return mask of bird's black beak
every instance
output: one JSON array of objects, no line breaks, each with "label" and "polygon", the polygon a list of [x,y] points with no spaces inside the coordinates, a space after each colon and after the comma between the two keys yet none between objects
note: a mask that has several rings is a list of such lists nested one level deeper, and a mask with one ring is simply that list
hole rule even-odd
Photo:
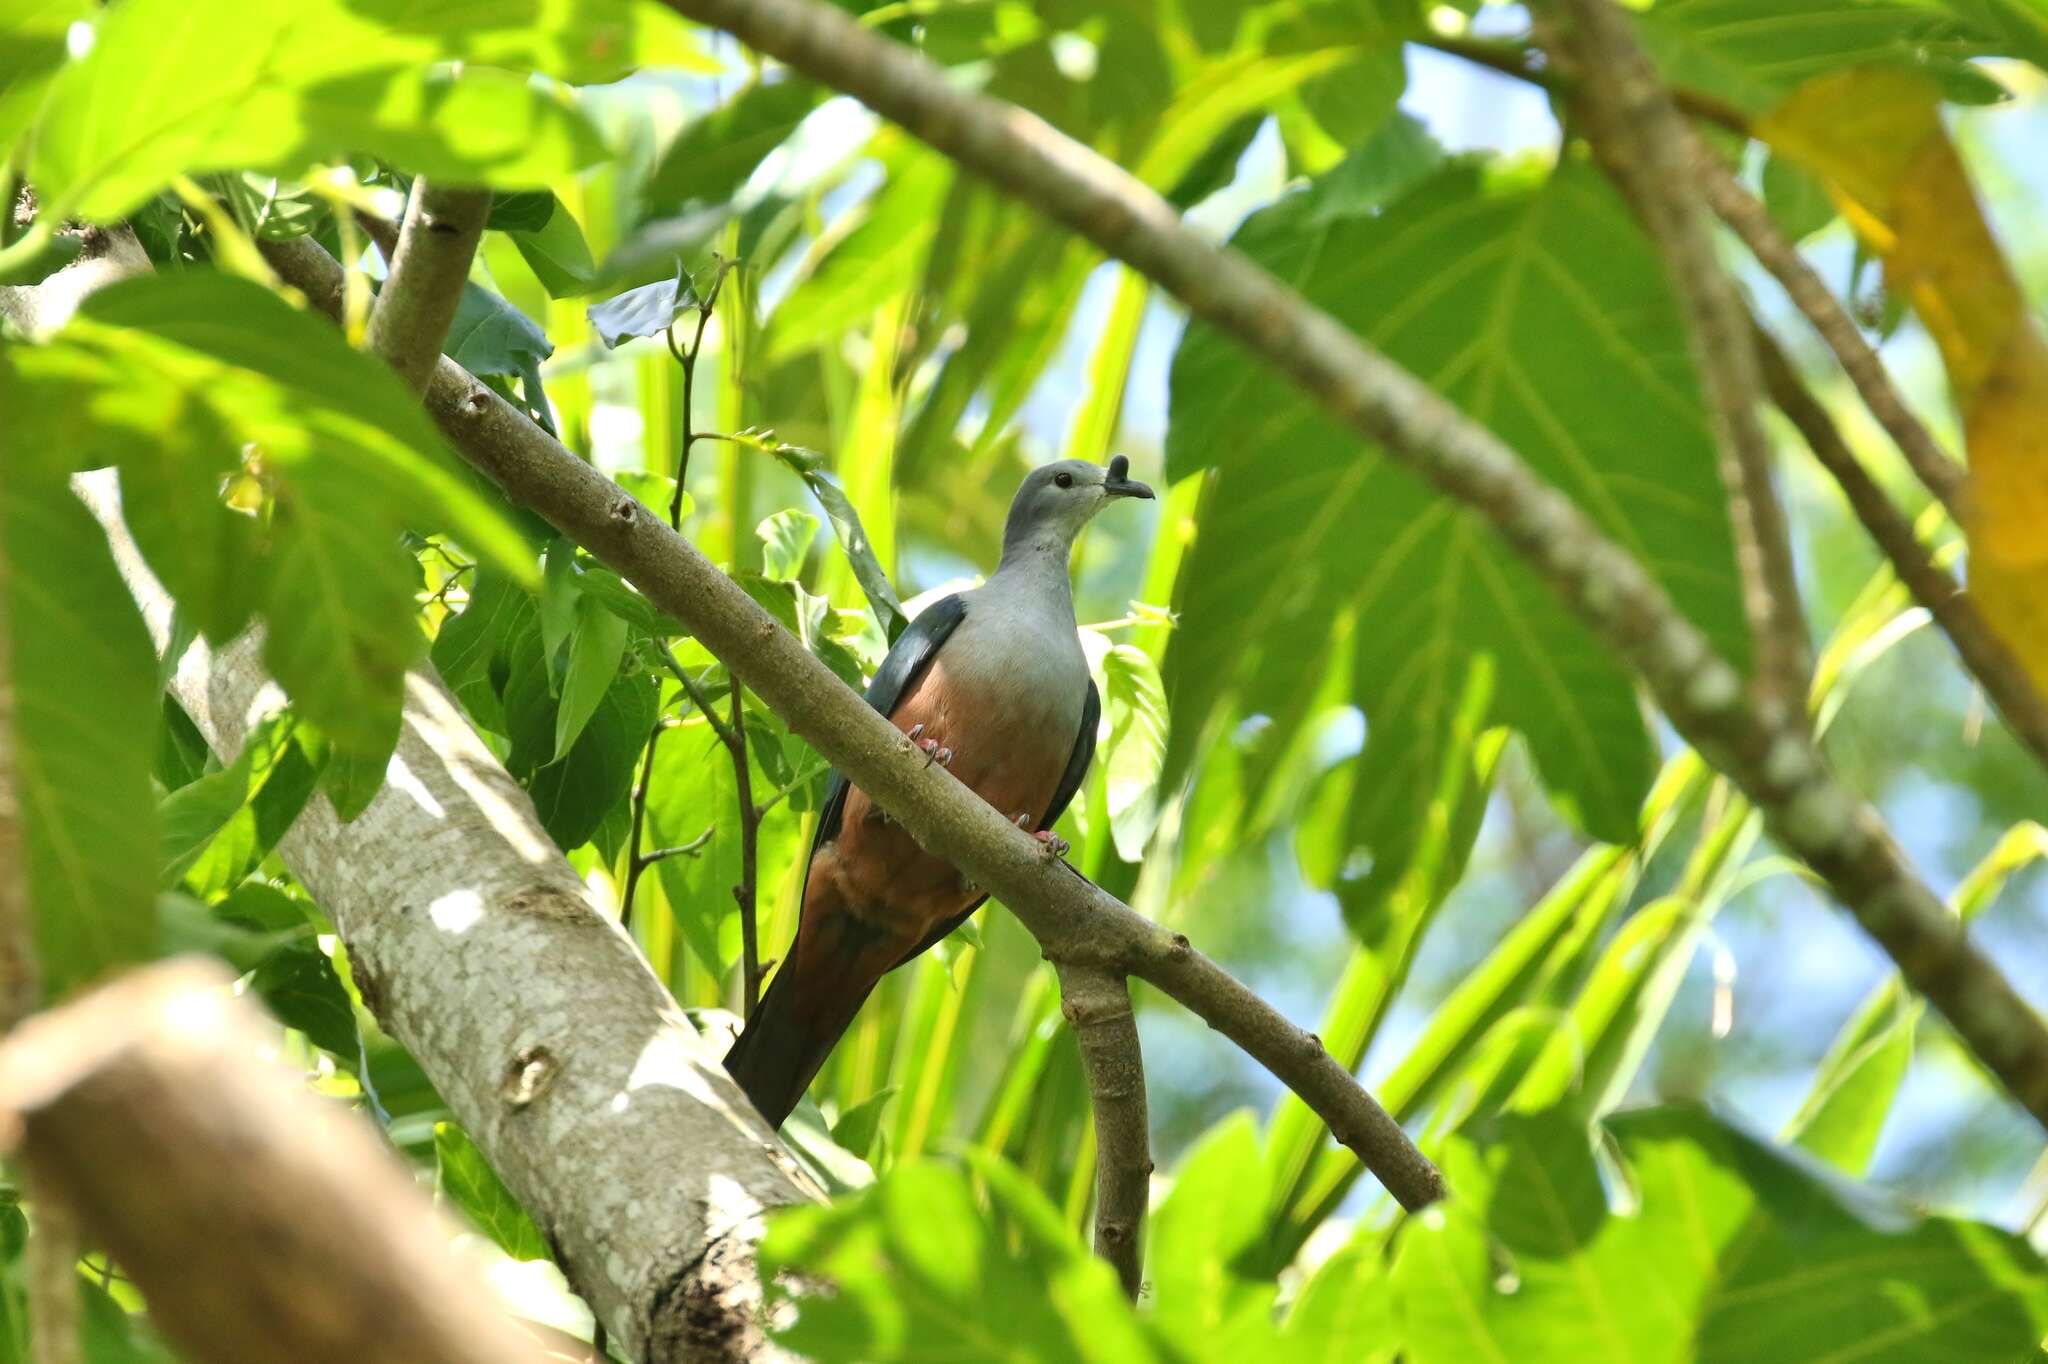
[{"label": "bird's black beak", "polygon": [[1110,497],[1130,497],[1151,500],[1156,496],[1147,484],[1131,480],[1127,477],[1129,465],[1128,457],[1117,455],[1110,460],[1104,485],[1105,493]]}]

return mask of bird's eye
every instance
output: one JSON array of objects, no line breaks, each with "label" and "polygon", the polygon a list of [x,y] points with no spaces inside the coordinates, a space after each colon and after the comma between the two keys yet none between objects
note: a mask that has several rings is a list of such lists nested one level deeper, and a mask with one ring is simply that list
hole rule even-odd
[{"label": "bird's eye", "polygon": [[1070,473],[1062,472],[1055,476],[1054,482],[1062,489],[1069,488],[1073,485],[1073,477]]}]

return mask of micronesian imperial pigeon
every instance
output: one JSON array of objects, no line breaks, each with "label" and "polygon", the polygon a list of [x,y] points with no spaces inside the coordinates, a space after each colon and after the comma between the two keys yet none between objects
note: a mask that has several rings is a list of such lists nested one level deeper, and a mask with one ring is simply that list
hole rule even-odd
[{"label": "micronesian imperial pigeon", "polygon": [[[1037,469],[1024,479],[1008,513],[999,568],[982,587],[932,603],[898,638],[866,691],[867,701],[989,804],[1059,852],[1065,848],[1049,831],[1078,789],[1093,756],[1101,703],[1079,641],[1069,578],[1070,553],[1078,533],[1111,499],[1153,496],[1151,488],[1128,479],[1128,460],[1118,455],[1106,470],[1083,461],[1062,461]],[[960,925],[987,897],[948,863],[926,851],[862,792],[833,773],[810,854],[796,939],[724,1064],[769,1123],[779,1128],[883,974],[919,955]]]}]

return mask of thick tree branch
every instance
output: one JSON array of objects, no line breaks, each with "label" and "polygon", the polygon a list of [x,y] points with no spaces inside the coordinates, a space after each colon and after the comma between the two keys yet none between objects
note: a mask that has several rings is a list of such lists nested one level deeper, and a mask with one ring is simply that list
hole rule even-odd
[{"label": "thick tree branch", "polygon": [[[417,1060],[479,1147],[556,1247],[571,1281],[614,1337],[641,1361],[758,1359],[770,1352],[761,1332],[754,1252],[767,1210],[818,1195],[772,1137],[617,924],[607,917],[544,833],[527,797],[477,737],[453,699],[430,672],[408,674],[402,733],[385,786],[362,815],[343,825],[324,796],[316,796],[280,844],[280,855],[337,926],[365,1004]],[[254,630],[218,652],[198,641],[181,658],[171,688],[215,752],[228,761],[282,696],[261,668],[261,633]],[[172,605],[133,550],[109,481],[92,475],[87,490],[160,649],[169,637]]]},{"label": "thick tree branch", "polygon": [[491,196],[487,190],[444,187],[421,178],[414,183],[395,249],[388,252],[389,272],[369,321],[366,347],[385,360],[415,393],[423,390],[441,354],[489,214]]},{"label": "thick tree branch", "polygon": [[[655,604],[678,619],[796,732],[907,827],[921,844],[949,860],[1016,913],[1051,958],[1121,970],[1150,981],[1237,1043],[1307,1101],[1405,1207],[1420,1207],[1443,1196],[1442,1178],[1397,1125],[1311,1035],[1292,1025],[1215,964],[1079,875],[936,765],[756,604],[741,587],[623,489],[574,455],[452,361],[444,361],[427,391],[425,404],[457,451],[507,491],[631,581]],[[302,239],[265,248],[279,274],[314,298],[332,297],[339,267],[318,245]]]},{"label": "thick tree branch", "polygon": [[1143,1259],[1142,1233],[1153,1166],[1150,1156],[1147,1098],[1140,1041],[1127,982],[1121,975],[1095,964],[1055,959],[1062,997],[1062,1013],[1074,1031],[1083,1059],[1095,1122],[1097,1173],[1095,1251],[1115,1268],[1126,1294],[1135,1300],[1140,1290]]},{"label": "thick tree branch", "polygon": [[1836,480],[1855,515],[1892,564],[1901,581],[1947,635],[1964,665],[1984,688],[2014,734],[2048,767],[2048,707],[2023,667],[1953,577],[1938,565],[1910,522],[1865,470],[1820,401],[1811,393],[1774,339],[1759,326],[1754,333],[1764,376],[1771,397],[1802,436],[1821,466]]},{"label": "thick tree branch", "polygon": [[1773,725],[1804,714],[1812,661],[1784,513],[1772,481],[1772,450],[1760,416],[1761,387],[1745,307],[1716,257],[1709,221],[1688,172],[1692,136],[1622,13],[1608,0],[1562,0],[1551,49],[1575,81],[1576,101],[1599,160],[1638,214],[1661,257],[1682,316],[1718,453],[1718,468],[1727,499],[1745,610],[1755,650],[1754,671],[1759,706]]},{"label": "thick tree branch", "polygon": [[209,962],[175,961],[141,971],[24,1025],[0,1049],[0,1118],[8,1147],[72,1208],[148,1298],[152,1321],[192,1359],[227,1364],[282,1357],[310,1364],[350,1364],[371,1359],[466,1364],[538,1364],[549,1355],[494,1308],[482,1282],[449,1253],[451,1234],[413,1181],[364,1126],[276,1065],[274,1032],[251,1005],[233,995],[231,974]]},{"label": "thick tree branch", "polygon": [[[1436,488],[1479,511],[1583,620],[1640,673],[1677,729],[1751,796],[1783,847],[1812,866],[1900,966],[1906,978],[1940,1008],[1973,1052],[2044,1126],[2048,1126],[2048,1029],[1996,968],[1971,947],[1959,922],[1908,865],[1875,811],[1838,782],[1800,727],[1772,728],[1744,700],[1741,679],[1641,566],[1487,430],[1240,254],[1214,247],[1182,223],[1171,206],[1128,174],[1021,110],[963,89],[920,55],[862,28],[823,0],[664,0],[684,16],[724,29],[764,54],[858,99],[970,169],[1133,266]],[[908,750],[894,758],[882,734],[850,718],[842,731],[800,731],[929,843],[1014,904],[1028,888],[1023,847],[991,842],[987,872],[939,834],[939,795],[951,780],[911,775]],[[677,555],[651,546],[635,503],[622,498],[610,525],[594,523],[611,553],[636,561],[643,591],[672,612],[662,569],[695,583]],[[436,399],[459,448],[479,459],[510,435],[480,386]],[[536,479],[508,463],[499,480],[545,515],[567,515],[567,477]],[[803,707],[749,678],[757,693],[794,721]],[[752,645],[738,619],[730,644]]]},{"label": "thick tree branch", "polygon": [[1747,192],[1720,158],[1696,138],[1690,152],[1691,172],[1713,210],[1744,243],[1756,260],[1776,279],[1834,355],[1877,422],[1890,435],[1923,485],[1956,515],[1966,474],[1942,449],[1900,396],[1881,360],[1840,302],[1770,219],[1763,205]]}]

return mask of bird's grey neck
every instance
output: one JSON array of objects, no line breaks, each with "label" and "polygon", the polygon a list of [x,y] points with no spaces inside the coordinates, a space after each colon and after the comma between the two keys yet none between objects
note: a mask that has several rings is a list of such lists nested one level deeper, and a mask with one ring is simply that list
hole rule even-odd
[{"label": "bird's grey neck", "polygon": [[1014,587],[1045,595],[1051,600],[1064,604],[1071,614],[1072,602],[1069,566],[1072,550],[1072,541],[1050,530],[1006,537],[1002,557],[995,573],[989,580],[989,586]]}]

